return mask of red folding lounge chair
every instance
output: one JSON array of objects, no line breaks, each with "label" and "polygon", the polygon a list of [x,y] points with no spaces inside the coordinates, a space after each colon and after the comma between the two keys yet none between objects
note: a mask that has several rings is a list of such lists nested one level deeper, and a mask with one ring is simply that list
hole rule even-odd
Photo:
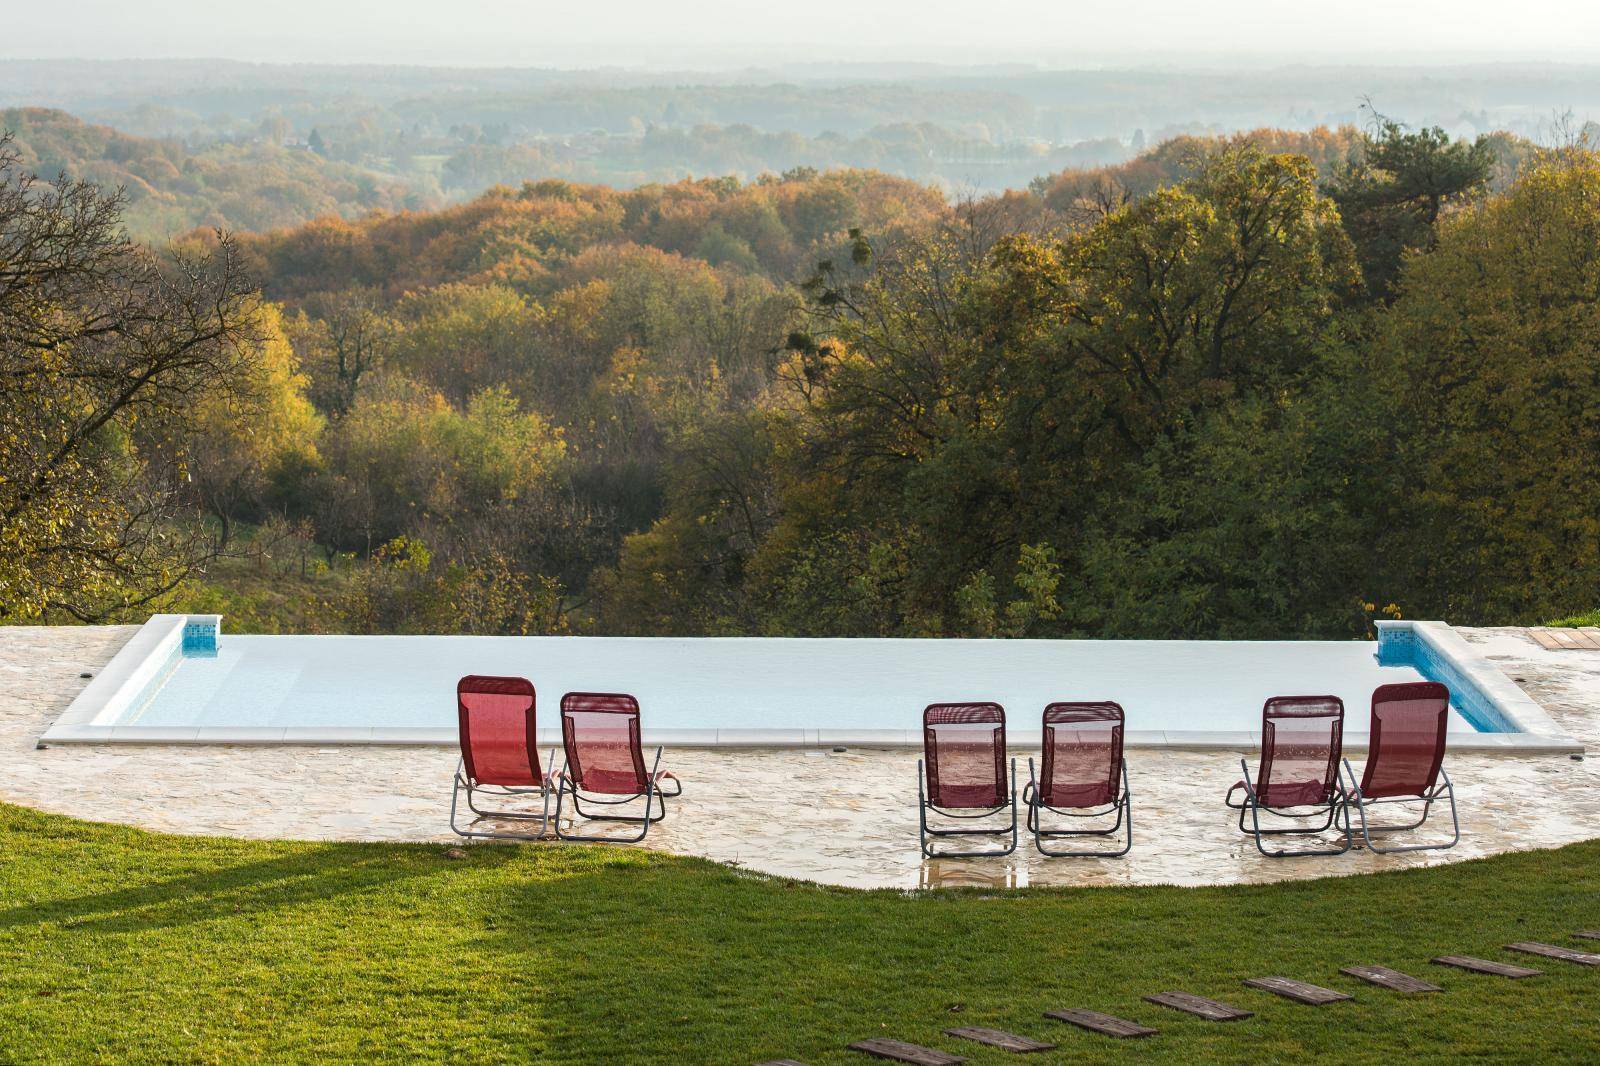
[{"label": "red folding lounge chair", "polygon": [[[460,758],[453,784],[450,822],[452,830],[463,837],[518,839],[540,839],[548,829],[551,781],[548,771],[541,772],[536,742],[534,685],[524,678],[469,675],[457,682]],[[468,808],[480,818],[491,818],[521,821],[540,820],[537,834],[465,829],[456,824],[458,801],[464,791]],[[543,804],[539,814],[496,806],[491,810],[481,809],[474,796],[488,796],[501,802],[518,797],[539,796]],[[549,759],[553,767],[554,751]]]},{"label": "red folding lounge chair", "polygon": [[[920,844],[923,855],[932,858],[1009,855],[1017,844],[1017,811],[1015,781],[1015,760],[1012,760],[1009,790],[1006,781],[1005,710],[996,703],[929,704],[923,715],[925,758],[918,762]],[[933,851],[931,838],[1008,835],[1010,841],[1000,848],[961,851]],[[942,818],[980,820],[1002,815],[1009,809],[1010,825],[930,828],[928,816],[930,812]]]},{"label": "red folding lounge chair", "polygon": [[[1338,775],[1344,711],[1342,701],[1336,696],[1273,697],[1264,704],[1261,759],[1258,778],[1253,783],[1245,760],[1240,760],[1245,776],[1228,792],[1227,805],[1239,810],[1240,832],[1253,833],[1257,848],[1268,857],[1334,855],[1346,853],[1352,845],[1350,820],[1343,788]],[[1292,851],[1266,849],[1262,837],[1319,834],[1335,826],[1344,832],[1343,846]],[[1288,820],[1324,819],[1321,825],[1261,829],[1261,813]],[[1245,812],[1252,816],[1252,829],[1244,825]],[[1233,796],[1242,789],[1243,798],[1235,804]]]},{"label": "red folding lounge chair", "polygon": [[[1368,760],[1359,783],[1347,759],[1343,761],[1349,784],[1348,799],[1359,815],[1366,847],[1378,853],[1449,849],[1461,838],[1453,787],[1442,766],[1446,743],[1450,694],[1446,685],[1436,682],[1383,684],[1373,692]],[[1373,842],[1371,835],[1414,830],[1426,823],[1433,802],[1442,796],[1448,796],[1454,832],[1450,842],[1380,847]],[[1366,810],[1378,803],[1423,802],[1422,814],[1415,822],[1401,825],[1369,825]]]},{"label": "red folding lounge chair", "polygon": [[[1033,759],[1029,758],[1029,784],[1024,788],[1023,801],[1027,808],[1027,825],[1041,854],[1058,857],[1120,857],[1131,849],[1131,799],[1123,750],[1125,715],[1116,702],[1059,702],[1048,705],[1043,713],[1041,773],[1036,777]],[[1113,836],[1125,828],[1126,840],[1119,850],[1051,850],[1046,840]],[[1116,821],[1109,827],[1078,829],[1042,828],[1041,816],[1044,811],[1069,818],[1100,819],[1115,813]]]},{"label": "red folding lounge chair", "polygon": [[[640,737],[640,714],[637,700],[628,694],[574,692],[562,696],[561,715],[565,762],[558,779],[555,831],[561,840],[632,843],[644,839],[651,824],[666,817],[665,798],[682,795],[681,785],[673,774],[659,770],[662,749],[657,747],[651,769],[646,771]],[[576,815],[592,821],[613,821],[640,826],[636,837],[591,836],[562,831],[560,819],[564,796],[570,794]],[[645,800],[642,816],[593,813],[584,809],[583,802],[610,807]],[[674,791],[663,791],[663,782],[670,782]]]}]

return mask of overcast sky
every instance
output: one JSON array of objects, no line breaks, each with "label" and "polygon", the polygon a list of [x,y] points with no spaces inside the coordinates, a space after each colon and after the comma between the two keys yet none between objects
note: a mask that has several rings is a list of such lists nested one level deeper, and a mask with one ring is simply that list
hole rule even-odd
[{"label": "overcast sky", "polygon": [[1246,57],[1364,62],[1488,59],[1600,60],[1600,0],[1343,0],[1339,3],[1298,0],[864,0],[589,0],[72,0],[0,0],[0,55],[12,58],[132,58],[211,57],[269,61],[380,62],[462,65],[684,67],[880,59],[978,63],[1010,60],[1057,65],[1092,65],[1143,60],[1164,63]]}]

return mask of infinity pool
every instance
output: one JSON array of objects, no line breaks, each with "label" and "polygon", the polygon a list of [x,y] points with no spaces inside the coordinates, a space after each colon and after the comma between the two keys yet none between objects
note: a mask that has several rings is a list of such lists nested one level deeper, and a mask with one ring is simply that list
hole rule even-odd
[{"label": "infinity pool", "polygon": [[[395,636],[221,636],[213,651],[182,651],[158,671],[111,724],[144,727],[244,727],[455,728],[455,681],[465,673],[525,675],[536,685],[541,727],[554,727],[560,695],[568,691],[625,691],[639,698],[647,728],[662,730],[917,730],[923,705],[936,701],[994,700],[1006,707],[1014,729],[1037,729],[1038,715],[1051,700],[1114,699],[1124,706],[1130,731],[1257,731],[1264,699],[1279,694],[1334,694],[1345,701],[1351,729],[1365,729],[1372,690],[1382,683],[1422,678],[1411,665],[1379,666],[1373,642],[1269,642],[525,637]],[[1480,727],[1454,709],[1451,730],[1469,732]]]}]

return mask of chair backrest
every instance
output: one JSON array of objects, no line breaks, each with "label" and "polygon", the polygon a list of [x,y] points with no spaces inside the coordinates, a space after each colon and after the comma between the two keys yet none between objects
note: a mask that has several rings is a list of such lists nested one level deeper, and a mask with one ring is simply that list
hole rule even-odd
[{"label": "chair backrest", "polygon": [[542,784],[535,729],[535,687],[526,678],[469,675],[460,679],[457,686],[459,739],[464,769],[468,779],[476,783],[509,786],[537,787]]},{"label": "chair backrest", "polygon": [[1005,713],[1000,704],[982,702],[933,704],[926,707],[923,716],[926,773],[929,801],[935,806],[950,809],[973,809],[999,807],[1008,801],[1004,769],[1006,751]]},{"label": "chair backrest", "polygon": [[1118,795],[1124,736],[1124,711],[1116,702],[1059,702],[1048,704],[1043,713],[1041,774],[1038,786],[1040,800],[1047,806],[1062,808],[1089,808],[1113,803]]},{"label": "chair backrest", "polygon": [[629,694],[573,692],[563,696],[561,703],[562,732],[568,774],[584,791],[615,795],[640,795],[648,790],[648,779],[640,740],[640,712],[637,700]]},{"label": "chair backrest", "polygon": [[1445,752],[1450,694],[1446,686],[1436,681],[1384,684],[1373,692],[1369,752],[1360,787],[1363,797],[1374,799],[1395,796],[1420,796],[1435,785]]},{"label": "chair backrest", "polygon": [[1287,807],[1328,803],[1335,789],[1342,743],[1343,703],[1337,696],[1292,696],[1267,699],[1263,712],[1262,755],[1256,792],[1263,806]]}]

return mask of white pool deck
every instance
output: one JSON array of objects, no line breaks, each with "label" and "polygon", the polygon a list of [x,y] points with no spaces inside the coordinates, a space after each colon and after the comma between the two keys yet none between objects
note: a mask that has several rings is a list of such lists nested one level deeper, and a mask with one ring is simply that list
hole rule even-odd
[{"label": "white pool deck", "polygon": [[[1239,757],[1255,758],[1255,735],[1188,737],[1165,731],[1155,746],[1129,751],[1136,828],[1133,852],[1121,860],[1045,859],[1026,840],[1004,860],[924,860],[916,846],[915,751],[862,737],[835,754],[829,738],[800,736],[797,747],[717,747],[669,747],[664,763],[685,781],[685,794],[646,845],[766,872],[849,886],[911,888],[946,885],[1241,883],[1357,873],[1462,860],[1510,850],[1552,846],[1600,836],[1600,761],[1574,759],[1568,750],[1506,743],[1454,748],[1445,765],[1458,787],[1463,839],[1454,850],[1382,857],[1359,849],[1339,858],[1269,861],[1238,833],[1221,796],[1239,776]],[[167,832],[268,838],[452,842],[446,820],[454,738],[416,737],[406,746],[373,746],[370,737],[247,735],[234,744],[171,743],[152,736],[137,745],[84,736],[78,743],[38,747],[40,739],[91,684],[79,675],[98,675],[140,627],[0,627],[0,799],[45,810]],[[1600,651],[1543,649],[1523,629],[1455,629],[1451,631],[1537,707],[1568,747],[1600,747]],[[1012,742],[1025,778],[1028,744],[1021,736]],[[1365,714],[1352,708],[1352,726]]]}]

